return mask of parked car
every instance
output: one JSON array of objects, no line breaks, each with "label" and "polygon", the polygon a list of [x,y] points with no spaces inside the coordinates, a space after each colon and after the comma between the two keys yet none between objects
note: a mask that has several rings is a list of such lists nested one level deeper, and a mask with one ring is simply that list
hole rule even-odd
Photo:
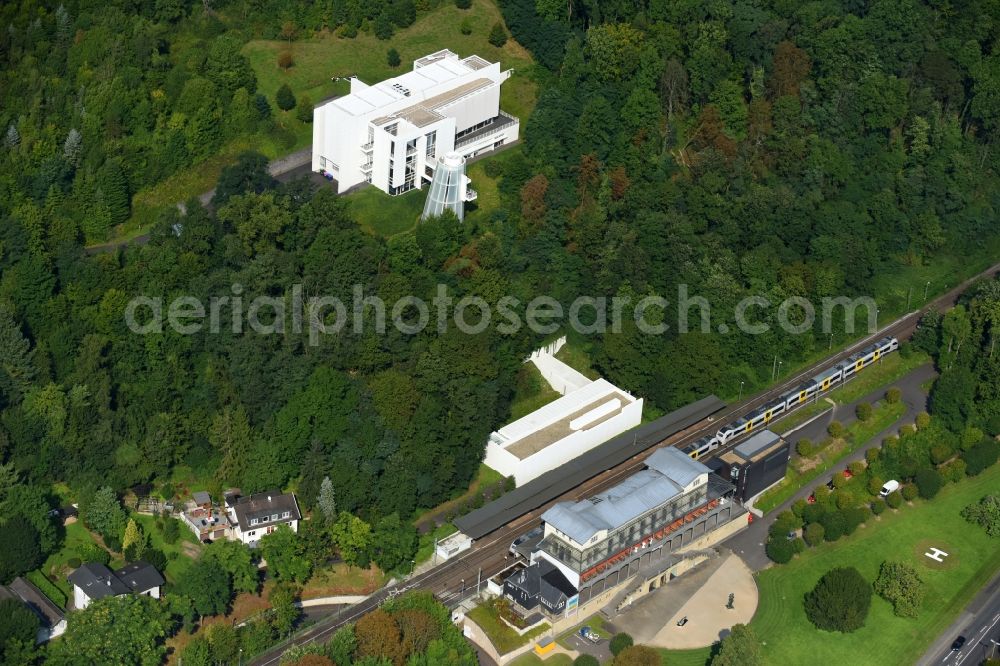
[{"label": "parked car", "polygon": [[961,649],[964,645],[966,641],[966,637],[960,636],[952,643],[951,648],[952,651],[957,651]]},{"label": "parked car", "polygon": [[886,497],[900,488],[900,483],[896,480],[890,480],[885,483],[882,488],[880,492],[881,497]]},{"label": "parked car", "polygon": [[599,635],[595,632],[588,626],[584,626],[579,630],[579,634],[584,638],[594,643],[598,643],[601,639]]}]

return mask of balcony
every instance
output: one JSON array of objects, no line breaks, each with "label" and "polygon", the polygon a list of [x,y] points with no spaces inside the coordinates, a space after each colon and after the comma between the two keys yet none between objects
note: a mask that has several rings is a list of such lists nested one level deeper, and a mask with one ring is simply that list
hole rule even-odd
[{"label": "balcony", "polygon": [[369,153],[373,151],[374,142],[372,141],[367,143],[362,146],[362,151],[366,153]]},{"label": "balcony", "polygon": [[455,150],[488,137],[501,133],[513,125],[519,123],[519,119],[502,111],[500,111],[499,115],[492,119],[489,123],[462,136],[456,137],[455,146]]},{"label": "balcony", "polygon": [[373,166],[373,162],[368,162],[366,163],[361,165],[361,169],[362,171],[367,173],[372,171]]},{"label": "balcony", "polygon": [[470,188],[466,189],[465,202],[470,202],[475,201],[478,197],[478,193],[474,190]]}]

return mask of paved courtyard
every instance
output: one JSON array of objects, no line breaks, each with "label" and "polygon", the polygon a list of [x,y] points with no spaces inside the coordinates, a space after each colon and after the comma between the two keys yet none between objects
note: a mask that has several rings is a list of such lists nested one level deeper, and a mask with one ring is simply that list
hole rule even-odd
[{"label": "paved courtyard", "polygon": [[[725,551],[719,558],[703,564],[639,600],[633,607],[621,614],[610,623],[616,631],[626,631],[632,635],[636,642],[671,649],[688,649],[708,646],[723,637],[734,624],[750,622],[758,603],[757,588],[751,571],[739,556]],[[729,593],[735,594],[734,609],[726,609]],[[677,620],[686,616],[689,621],[682,627],[677,626]]]}]

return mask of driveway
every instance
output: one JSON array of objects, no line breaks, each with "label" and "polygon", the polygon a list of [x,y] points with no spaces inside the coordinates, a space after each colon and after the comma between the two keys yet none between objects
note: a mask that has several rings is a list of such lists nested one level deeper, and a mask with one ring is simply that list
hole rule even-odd
[{"label": "driveway", "polygon": [[[758,571],[767,567],[772,563],[763,550],[770,527],[777,515],[790,508],[795,501],[807,498],[817,486],[826,484],[834,474],[851,462],[864,459],[865,453],[869,448],[880,446],[883,439],[896,433],[901,425],[913,422],[918,414],[927,409],[927,396],[920,385],[937,375],[931,363],[912,371],[891,385],[901,389],[906,410],[900,419],[874,436],[866,445],[844,458],[833,468],[808,484],[788,500],[729,539],[723,544],[742,557],[751,570]],[[872,403],[882,398],[887,388],[881,388],[851,403],[837,406],[829,413],[804,426],[784,435],[795,441],[803,437],[818,441],[827,436],[826,429],[830,422],[835,419],[847,425],[856,421],[855,408],[862,402]]]}]

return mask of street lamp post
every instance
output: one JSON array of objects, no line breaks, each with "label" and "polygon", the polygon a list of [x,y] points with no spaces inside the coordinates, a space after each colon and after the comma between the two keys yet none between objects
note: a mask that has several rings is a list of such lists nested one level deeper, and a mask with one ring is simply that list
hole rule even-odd
[{"label": "street lamp post", "polygon": [[829,335],[829,342],[828,351],[832,351],[833,333],[832,331]]},{"label": "street lamp post", "polygon": [[742,393],[744,386],[744,380],[741,380],[740,385],[739,391],[738,402],[740,401],[742,397]]},{"label": "street lamp post", "polygon": [[925,285],[924,299],[926,302],[927,298],[928,292],[930,281],[927,281]]}]

